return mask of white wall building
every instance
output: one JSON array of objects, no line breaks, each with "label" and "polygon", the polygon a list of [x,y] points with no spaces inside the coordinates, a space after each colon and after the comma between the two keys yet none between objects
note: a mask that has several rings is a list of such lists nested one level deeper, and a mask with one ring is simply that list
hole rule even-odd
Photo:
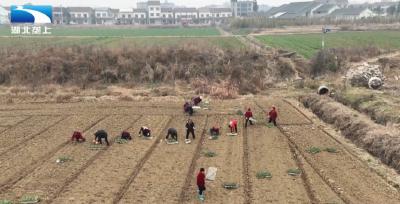
[{"label": "white wall building", "polygon": [[3,24],[9,24],[9,11],[2,7],[0,7],[0,25]]},{"label": "white wall building", "polygon": [[148,21],[149,24],[161,24],[161,5],[159,0],[155,1],[153,0],[151,0],[147,2]]},{"label": "white wall building", "polygon": [[336,20],[349,20],[349,21],[362,19],[369,18],[377,16],[377,14],[367,8],[342,8],[344,9],[339,9],[334,11],[330,16],[332,18]]},{"label": "white wall building", "polygon": [[186,24],[197,23],[198,17],[198,12],[196,8],[175,8],[174,11],[174,15],[176,23],[182,23]]}]

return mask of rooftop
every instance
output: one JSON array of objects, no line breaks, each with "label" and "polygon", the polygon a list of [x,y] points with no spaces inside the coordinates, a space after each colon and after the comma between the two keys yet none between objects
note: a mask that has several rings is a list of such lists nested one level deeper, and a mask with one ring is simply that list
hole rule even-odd
[{"label": "rooftop", "polygon": [[359,15],[366,10],[368,9],[366,8],[342,8],[344,9],[339,9],[334,11],[331,15],[332,16],[354,16]]}]

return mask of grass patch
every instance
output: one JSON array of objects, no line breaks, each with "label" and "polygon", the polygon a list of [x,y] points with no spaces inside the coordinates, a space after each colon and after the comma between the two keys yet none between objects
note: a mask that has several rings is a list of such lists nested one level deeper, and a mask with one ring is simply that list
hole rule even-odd
[{"label": "grass patch", "polygon": [[23,196],[19,202],[19,203],[24,204],[31,204],[40,202],[40,200],[39,196]]},{"label": "grass patch", "polygon": [[272,178],[272,174],[268,171],[265,170],[257,172],[256,176],[258,180],[259,179],[270,179]]},{"label": "grass patch", "polygon": [[206,151],[204,154],[204,156],[209,157],[209,158],[212,157],[216,157],[217,155],[215,152],[211,151]]},{"label": "grass patch", "polygon": [[128,140],[122,139],[121,137],[117,137],[115,140],[116,143],[120,144],[124,144],[128,143]]},{"label": "grass patch", "polygon": [[232,182],[226,182],[224,183],[223,184],[223,188],[231,190],[234,189],[238,189],[239,188],[239,184]]},{"label": "grass patch", "polygon": [[321,149],[317,147],[311,147],[306,150],[306,151],[311,154],[317,154],[321,152]]},{"label": "grass patch", "polygon": [[327,147],[329,148],[326,148],[323,150],[329,153],[338,153],[338,150],[335,148]]},{"label": "grass patch", "polygon": [[237,109],[236,114],[241,116],[244,115],[243,111],[242,110],[238,110]]},{"label": "grass patch", "polygon": [[12,201],[8,200],[0,200],[0,204],[12,204]]},{"label": "grass patch", "polygon": [[[400,48],[400,31],[367,31],[365,32],[344,32],[330,33],[325,35],[325,48],[331,48],[352,47],[354,48],[361,47],[366,45],[371,46],[375,46],[381,48],[393,48],[395,49]],[[322,34],[297,34],[293,35],[278,35],[260,36],[256,36],[257,39],[269,46],[296,52],[305,57],[311,59],[321,48],[321,42]]]},{"label": "grass patch", "polygon": [[290,169],[287,171],[288,175],[293,176],[297,176],[301,174],[303,172],[298,168],[294,169]]}]

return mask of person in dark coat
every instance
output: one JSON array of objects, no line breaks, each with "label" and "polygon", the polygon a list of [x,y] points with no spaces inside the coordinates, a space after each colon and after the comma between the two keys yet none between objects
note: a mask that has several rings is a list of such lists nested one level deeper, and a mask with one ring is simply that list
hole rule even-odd
[{"label": "person in dark coat", "polygon": [[184,112],[189,114],[191,117],[193,115],[194,111],[192,106],[189,102],[185,102],[184,107]]},{"label": "person in dark coat", "polygon": [[203,194],[206,189],[205,184],[205,169],[203,168],[201,168],[197,176],[197,183],[199,195],[200,200],[204,200],[204,196]]},{"label": "person in dark coat", "polygon": [[210,135],[213,136],[219,136],[219,129],[221,129],[216,126],[213,126],[210,130]]},{"label": "person in dark coat", "polygon": [[269,123],[273,123],[275,125],[273,126],[277,126],[276,120],[278,116],[278,114],[275,107],[273,106],[271,110],[268,114],[269,118]]},{"label": "person in dark coat", "polygon": [[194,122],[190,119],[189,118],[185,126],[187,131],[186,132],[186,140],[190,139],[189,138],[189,134],[192,134],[194,140],[195,138],[195,126]]},{"label": "person in dark coat", "polygon": [[124,130],[121,134],[121,139],[128,140],[132,140],[132,138],[129,132],[125,131]]},{"label": "person in dark coat", "polygon": [[143,135],[145,137],[151,137],[151,130],[147,127],[143,126],[143,128],[142,126],[139,132],[139,135],[142,136]]},{"label": "person in dark coat", "polygon": [[82,133],[78,131],[75,131],[72,136],[71,139],[71,141],[81,142],[85,142],[86,140],[82,135]]},{"label": "person in dark coat", "polygon": [[166,137],[167,141],[170,137],[171,136],[173,140],[178,141],[178,134],[176,129],[174,128],[170,128],[169,127],[168,132]]},{"label": "person in dark coat", "polygon": [[106,131],[104,130],[99,130],[94,134],[95,136],[95,141],[100,143],[101,145],[102,143],[102,139],[104,139],[108,147],[110,145],[108,139],[108,135]]},{"label": "person in dark coat", "polygon": [[193,98],[192,97],[192,101],[194,105],[194,106],[198,106],[198,103],[199,105],[202,100],[202,96],[198,96]]},{"label": "person in dark coat", "polygon": [[245,127],[247,128],[248,123],[249,121],[250,125],[253,125],[253,122],[250,120],[253,116],[253,114],[250,108],[249,107],[245,114]]}]

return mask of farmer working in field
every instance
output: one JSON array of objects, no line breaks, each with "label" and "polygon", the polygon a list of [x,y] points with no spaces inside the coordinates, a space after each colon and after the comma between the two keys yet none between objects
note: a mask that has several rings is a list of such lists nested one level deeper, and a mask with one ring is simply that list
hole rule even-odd
[{"label": "farmer working in field", "polygon": [[194,122],[190,119],[189,118],[185,126],[187,131],[186,132],[186,140],[189,140],[189,134],[192,134],[193,140],[195,139],[195,126]]},{"label": "farmer working in field", "polygon": [[246,129],[249,121],[250,125],[253,125],[253,123],[251,119],[252,119],[253,115],[253,114],[250,108],[249,107],[245,114],[245,127]]},{"label": "farmer working in field", "polygon": [[121,134],[121,139],[126,140],[132,140],[132,138],[129,132],[125,131],[124,130]]},{"label": "farmer working in field", "polygon": [[94,134],[95,136],[95,141],[101,144],[102,144],[102,141],[103,137],[106,143],[108,147],[109,146],[108,137],[108,135],[106,131],[104,130],[99,130]]},{"label": "farmer working in field", "polygon": [[237,132],[237,127],[238,121],[236,119],[232,119],[229,123],[229,127],[231,131],[231,133],[237,133],[238,131]]},{"label": "farmer working in field", "polygon": [[77,131],[75,131],[72,136],[71,139],[72,142],[76,141],[77,142],[85,142],[85,138],[83,137],[81,132]]},{"label": "farmer working in field", "polygon": [[274,105],[268,114],[269,118],[269,123],[273,123],[275,127],[276,126],[277,126],[276,120],[278,116],[278,114],[276,110],[276,108]]},{"label": "farmer working in field", "polygon": [[184,107],[184,112],[189,114],[191,117],[193,115],[194,111],[192,106],[189,102],[185,102]]},{"label": "farmer working in field", "polygon": [[151,137],[151,131],[148,127],[145,126],[141,127],[141,128],[139,132],[139,136],[143,136],[142,135],[145,137]]},{"label": "farmer working in field", "polygon": [[193,102],[194,106],[198,106],[198,103],[199,105],[202,100],[202,96],[198,96],[193,98],[192,99],[192,104]]},{"label": "farmer working in field", "polygon": [[219,129],[216,125],[214,126],[210,129],[210,135],[213,136],[218,136],[219,134]]},{"label": "farmer working in field", "polygon": [[204,196],[203,194],[206,189],[205,184],[205,169],[203,168],[201,168],[197,176],[197,183],[199,195],[199,199],[203,201],[204,200]]},{"label": "farmer working in field", "polygon": [[170,136],[171,136],[173,140],[178,141],[178,134],[176,129],[174,128],[169,128],[168,131],[166,138],[168,140]]}]

